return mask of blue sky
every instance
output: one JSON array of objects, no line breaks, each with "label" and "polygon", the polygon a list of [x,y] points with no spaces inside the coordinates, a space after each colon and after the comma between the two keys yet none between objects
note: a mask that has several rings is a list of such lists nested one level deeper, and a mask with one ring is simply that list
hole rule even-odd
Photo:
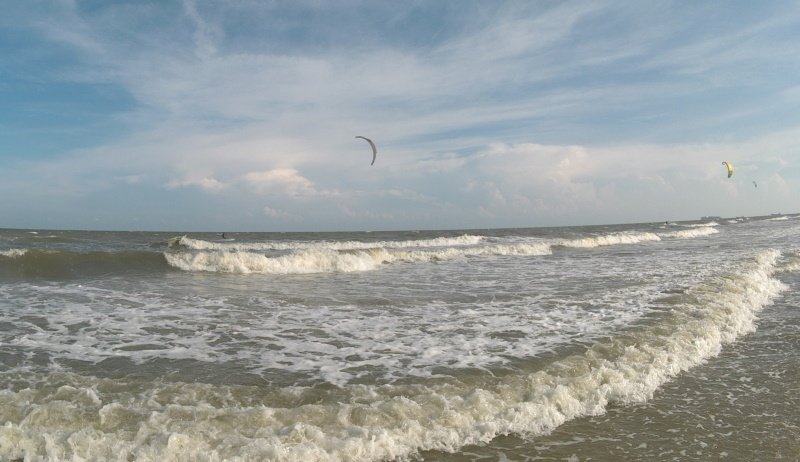
[{"label": "blue sky", "polygon": [[[144,230],[361,230],[520,227],[695,219],[702,215],[738,216],[800,211],[800,3],[780,1],[527,1],[505,2],[465,1],[119,1],[34,1],[6,4],[0,22],[0,227]],[[354,135],[372,137],[380,151],[373,167],[368,145]],[[737,166],[733,179],[725,178],[723,159]]]}]

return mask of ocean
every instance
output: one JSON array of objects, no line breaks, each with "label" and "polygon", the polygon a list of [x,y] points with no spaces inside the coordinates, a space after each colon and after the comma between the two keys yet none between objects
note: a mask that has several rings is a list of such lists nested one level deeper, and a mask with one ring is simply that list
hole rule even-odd
[{"label": "ocean", "polygon": [[576,227],[439,231],[293,233],[196,233],[0,230],[0,460],[9,461],[572,461],[800,460],[800,215],[780,215],[707,221]]}]

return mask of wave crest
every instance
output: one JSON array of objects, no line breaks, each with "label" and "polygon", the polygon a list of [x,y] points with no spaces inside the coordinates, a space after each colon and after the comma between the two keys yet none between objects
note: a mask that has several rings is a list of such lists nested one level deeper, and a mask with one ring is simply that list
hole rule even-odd
[{"label": "wave crest", "polygon": [[558,246],[573,248],[591,248],[603,246],[623,244],[635,244],[650,241],[657,241],[661,240],[657,234],[646,232],[642,233],[617,233],[583,238],[579,239],[565,240],[559,242]]},{"label": "wave crest", "polygon": [[174,238],[169,241],[169,247],[196,250],[260,251],[277,250],[363,250],[377,248],[397,249],[402,248],[420,248],[455,247],[476,245],[485,240],[484,236],[464,234],[460,236],[413,240],[364,242],[358,241],[289,241],[285,242],[279,241],[255,242],[214,242],[182,236]]}]

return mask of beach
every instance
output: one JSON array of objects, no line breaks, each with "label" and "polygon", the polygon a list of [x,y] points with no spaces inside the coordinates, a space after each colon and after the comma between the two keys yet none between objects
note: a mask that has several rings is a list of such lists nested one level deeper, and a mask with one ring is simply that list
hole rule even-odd
[{"label": "beach", "polygon": [[800,218],[797,214],[729,219],[569,227],[430,231],[279,233],[106,232],[0,229],[0,460],[243,461],[354,461],[433,460],[437,461],[800,460],[800,362],[796,354],[800,329]]}]

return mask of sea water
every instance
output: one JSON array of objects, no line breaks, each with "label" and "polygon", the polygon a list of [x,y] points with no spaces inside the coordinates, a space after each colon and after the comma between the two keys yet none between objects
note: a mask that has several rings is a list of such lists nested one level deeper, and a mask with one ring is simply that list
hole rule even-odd
[{"label": "sea water", "polygon": [[800,217],[792,215],[706,222],[658,223],[586,227],[354,233],[225,233],[181,233],[0,230],[0,460],[238,461],[519,460],[800,460],[800,239]]}]

